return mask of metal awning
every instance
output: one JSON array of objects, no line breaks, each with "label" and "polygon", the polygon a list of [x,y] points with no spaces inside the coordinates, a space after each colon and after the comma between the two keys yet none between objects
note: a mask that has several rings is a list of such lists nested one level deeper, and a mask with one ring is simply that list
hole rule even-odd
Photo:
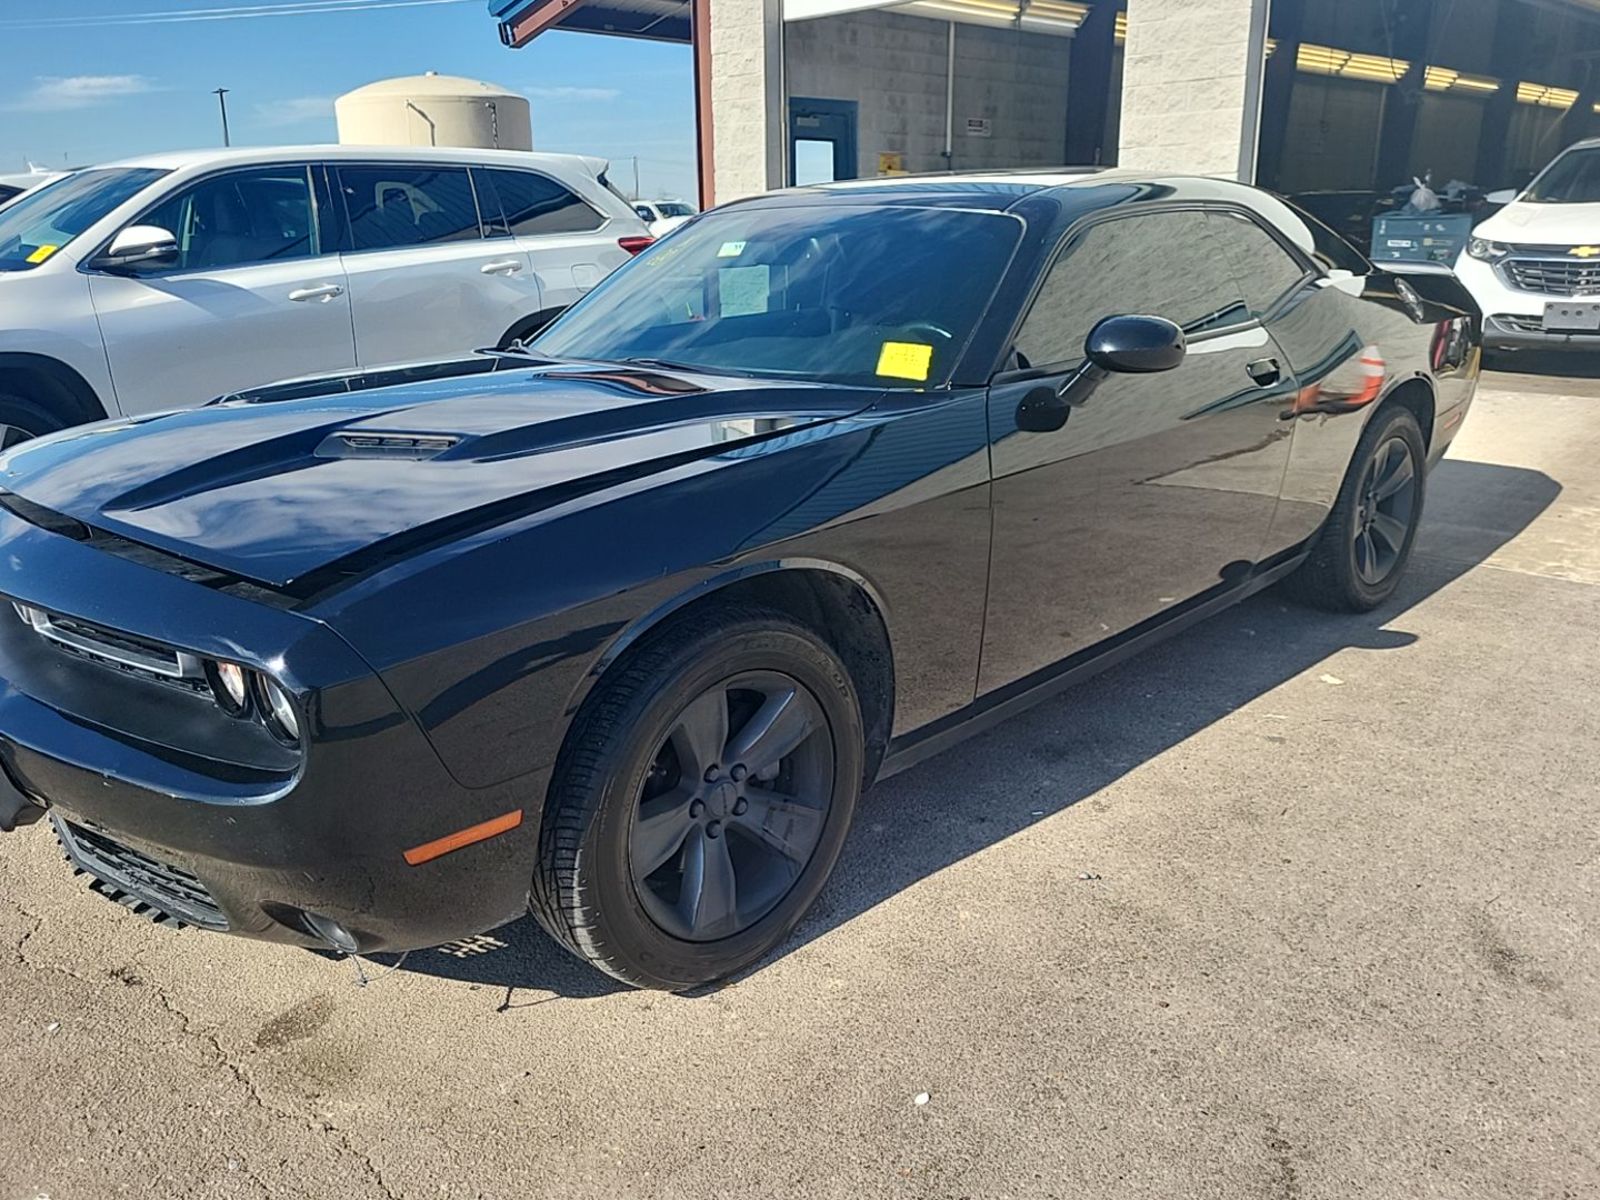
[{"label": "metal awning", "polygon": [[501,40],[507,47],[520,48],[542,33],[554,29],[686,44],[691,42],[690,27],[691,0],[489,0],[489,11],[498,20]]},{"label": "metal awning", "polygon": [[[557,29],[689,44],[691,0],[489,0],[489,11],[498,19],[502,43],[514,48],[525,46],[542,32]],[[1089,4],[1072,0],[783,0],[783,16],[786,23],[867,10],[889,11],[953,22],[1015,29],[1057,36],[1072,37],[1088,13]]]}]

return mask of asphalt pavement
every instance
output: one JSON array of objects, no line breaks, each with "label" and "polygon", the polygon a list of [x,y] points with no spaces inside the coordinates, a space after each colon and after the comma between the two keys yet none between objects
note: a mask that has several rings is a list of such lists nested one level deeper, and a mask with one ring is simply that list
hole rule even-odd
[{"label": "asphalt pavement", "polygon": [[528,922],[358,978],[349,960],[149,924],[88,892],[39,825],[0,843],[0,1200],[130,1197],[984,1197],[1565,1200],[1600,1195],[1600,704],[1600,379],[1490,375],[1454,451],[1432,478],[1416,560],[1396,601],[1364,618],[1309,613],[1269,592],[1009,723],[889,781],[868,795],[837,877],[795,937],[766,963],[728,986],[684,997],[620,990],[557,950]]}]

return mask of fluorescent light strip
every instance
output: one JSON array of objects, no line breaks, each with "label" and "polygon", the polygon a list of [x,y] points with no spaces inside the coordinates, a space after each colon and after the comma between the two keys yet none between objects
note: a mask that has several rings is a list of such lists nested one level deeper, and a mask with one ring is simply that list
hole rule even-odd
[{"label": "fluorescent light strip", "polygon": [[1575,90],[1562,88],[1525,81],[1518,82],[1516,97],[1519,103],[1564,110],[1570,109],[1577,99],[1579,93]]}]

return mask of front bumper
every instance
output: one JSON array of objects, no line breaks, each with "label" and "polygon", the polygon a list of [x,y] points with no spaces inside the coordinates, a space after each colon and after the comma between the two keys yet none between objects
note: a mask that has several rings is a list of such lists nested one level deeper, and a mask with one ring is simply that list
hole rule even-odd
[{"label": "front bumper", "polygon": [[1544,327],[1545,305],[1572,297],[1523,290],[1510,286],[1492,264],[1473,258],[1463,251],[1455,264],[1458,277],[1471,293],[1484,315],[1483,347],[1491,351],[1514,350],[1600,351],[1600,333],[1547,332]]},{"label": "front bumper", "polygon": [[[317,621],[121,558],[0,512],[0,763],[6,783],[29,802],[24,818],[46,808],[73,864],[101,881],[99,890],[155,917],[275,941],[327,947],[330,921],[362,952],[419,948],[490,929],[525,912],[546,778],[523,778],[493,788],[467,789],[456,783],[381,681],[342,639]],[[272,671],[303,703],[306,740],[299,756],[270,748],[203,696],[58,650],[13,614],[11,600],[193,652]],[[404,851],[517,809],[528,817],[509,832],[413,867]]]},{"label": "front bumper", "polygon": [[1588,333],[1549,332],[1544,329],[1542,316],[1519,316],[1504,313],[1485,316],[1483,343],[1487,350],[1526,350],[1600,352],[1600,332]]}]

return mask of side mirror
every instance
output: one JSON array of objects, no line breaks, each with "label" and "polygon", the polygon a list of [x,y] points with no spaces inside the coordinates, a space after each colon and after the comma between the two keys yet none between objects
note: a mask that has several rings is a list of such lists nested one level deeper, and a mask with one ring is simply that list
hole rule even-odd
[{"label": "side mirror", "polygon": [[1083,404],[1098,385],[1113,373],[1136,374],[1164,372],[1180,365],[1186,356],[1186,342],[1182,330],[1168,319],[1153,316],[1129,315],[1103,318],[1091,331],[1085,343],[1085,358],[1081,365],[1057,387],[1041,386],[1029,391],[1019,404],[1016,415],[1018,429],[1027,432],[1052,432],[1064,427],[1072,408]]},{"label": "side mirror", "polygon": [[179,251],[177,240],[173,233],[161,227],[146,225],[134,225],[125,228],[116,235],[108,247],[95,261],[93,265],[100,268],[114,270],[139,265],[168,265],[176,262]]},{"label": "side mirror", "polygon": [[1187,352],[1183,331],[1172,321],[1156,316],[1128,315],[1107,317],[1099,322],[1090,333],[1085,345],[1086,359],[1104,371],[1116,373],[1156,373],[1174,369],[1182,363]]},{"label": "side mirror", "polygon": [[1507,188],[1485,193],[1484,200],[1490,204],[1503,206],[1511,203],[1516,199],[1518,192],[1516,188]]}]

